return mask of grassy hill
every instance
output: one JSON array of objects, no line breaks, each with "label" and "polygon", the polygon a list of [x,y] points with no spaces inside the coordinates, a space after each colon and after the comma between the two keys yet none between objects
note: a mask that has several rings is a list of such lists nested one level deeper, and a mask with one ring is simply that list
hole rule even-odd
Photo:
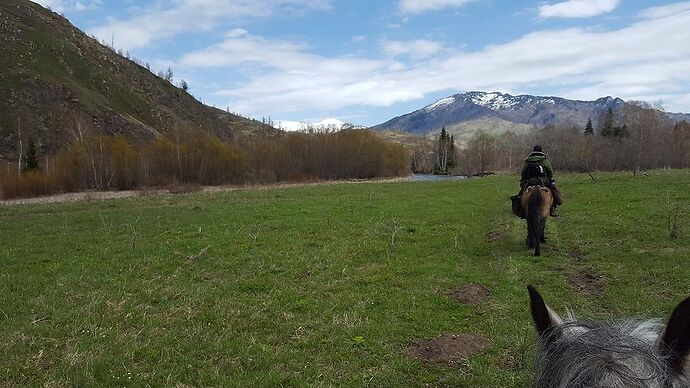
[{"label": "grassy hill", "polygon": [[23,137],[36,136],[46,152],[51,153],[66,143],[77,125],[92,127],[102,133],[112,134],[121,133],[138,140],[149,140],[160,135],[165,135],[178,128],[187,127],[197,128],[217,134],[222,138],[232,140],[245,135],[275,130],[269,127],[202,104],[189,94],[153,74],[145,68],[119,55],[77,29],[66,19],[28,0],[5,0],[0,3],[0,44],[2,51],[0,58],[0,158],[15,158],[18,139],[17,127],[21,128]]},{"label": "grassy hill", "polygon": [[[536,128],[535,126],[511,122],[497,118],[483,118],[464,122],[450,126],[446,129],[448,133],[454,135],[457,144],[464,145],[479,132],[482,132],[497,136],[508,132],[512,132],[516,134],[525,134]],[[437,136],[440,131],[435,133]]]},{"label": "grassy hill", "polygon": [[413,151],[417,150],[434,149],[434,141],[437,136],[425,136],[407,132],[393,131],[375,131],[374,134],[387,141],[399,143],[406,147],[409,150]]},{"label": "grassy hill", "polygon": [[[479,132],[483,132],[492,135],[496,136],[511,132],[519,135],[528,133],[528,132],[537,128],[534,126],[510,122],[497,118],[481,118],[456,124],[445,128],[448,133],[454,135],[456,144],[463,146]],[[410,132],[389,130],[383,131],[376,131],[383,139],[400,143],[412,150],[432,146],[433,140],[437,139],[441,129],[425,134],[418,134]]]},{"label": "grassy hill", "polygon": [[[270,190],[252,190],[75,203],[0,207],[0,296],[0,385],[207,386],[412,386],[523,387],[530,383],[534,338],[527,307],[526,284],[536,284],[556,311],[569,306],[581,316],[599,318],[635,315],[667,319],[671,309],[688,294],[690,231],[686,227],[675,241],[667,238],[667,204],[690,204],[689,171],[670,171],[634,178],[629,174],[599,174],[596,184],[586,175],[562,175],[559,179],[566,201],[559,218],[548,222],[545,255],[536,259],[524,246],[525,223],[510,214],[508,196],[517,190],[517,177],[503,176],[459,181],[346,184]],[[454,364],[424,363],[407,355],[416,342],[452,333],[476,333],[486,340],[485,349]],[[449,290],[478,283],[488,290],[488,298],[466,306],[448,297]]]}]

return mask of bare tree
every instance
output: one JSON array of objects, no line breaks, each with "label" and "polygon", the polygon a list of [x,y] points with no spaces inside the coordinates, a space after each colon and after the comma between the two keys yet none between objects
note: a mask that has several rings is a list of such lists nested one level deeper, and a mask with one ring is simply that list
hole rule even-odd
[{"label": "bare tree", "polygon": [[170,67],[169,67],[165,73],[163,78],[167,81],[171,83],[173,83],[174,76],[173,71]]},{"label": "bare tree", "polygon": [[662,111],[660,106],[653,107],[649,103],[638,101],[629,101],[624,108],[624,117],[629,126],[634,152],[634,175],[640,172],[643,165],[643,157],[646,146],[651,145],[646,143],[652,140],[651,135],[659,130],[661,123],[661,117]]},{"label": "bare tree", "polygon": [[189,88],[189,86],[187,82],[183,79],[183,81],[182,79],[179,85],[179,88],[186,92],[188,92]]},{"label": "bare tree", "polygon": [[18,147],[18,175],[21,174],[22,168],[23,147],[23,143],[21,129],[21,118],[19,115],[17,118],[17,125]]},{"label": "bare tree", "polygon": [[474,167],[474,171],[467,171],[470,173],[476,173],[483,174],[490,171],[489,170],[493,167],[496,160],[497,152],[497,142],[496,137],[480,130],[469,142],[468,145],[473,155],[473,162],[478,163],[478,169]]}]

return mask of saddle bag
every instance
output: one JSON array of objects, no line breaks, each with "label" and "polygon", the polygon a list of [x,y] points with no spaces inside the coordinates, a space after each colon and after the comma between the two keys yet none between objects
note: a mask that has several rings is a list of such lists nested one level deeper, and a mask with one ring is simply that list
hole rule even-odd
[{"label": "saddle bag", "polygon": [[512,211],[514,215],[520,218],[524,219],[526,218],[524,212],[524,210],[521,205],[521,196],[517,195],[514,195],[510,197],[512,206]]}]

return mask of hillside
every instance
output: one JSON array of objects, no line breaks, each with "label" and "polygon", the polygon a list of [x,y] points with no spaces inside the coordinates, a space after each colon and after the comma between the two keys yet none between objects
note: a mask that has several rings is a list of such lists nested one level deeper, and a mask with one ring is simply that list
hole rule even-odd
[{"label": "hillside", "polygon": [[0,58],[0,158],[16,158],[19,128],[25,141],[30,136],[37,138],[45,153],[52,153],[68,142],[76,125],[92,127],[100,133],[111,134],[122,134],[141,141],[168,134],[177,128],[192,127],[214,133],[227,140],[235,140],[244,135],[275,130],[270,127],[202,104],[189,94],[155,75],[145,68],[122,56],[85,34],[59,15],[27,0],[3,0],[0,4],[0,44],[2,51]]},{"label": "hillside", "polygon": [[[392,119],[373,128],[377,130],[396,130],[420,134],[434,134],[444,127],[461,139],[466,138],[479,130],[498,134],[511,130],[517,133],[523,133],[532,128],[550,125],[563,126],[584,126],[590,117],[597,127],[600,118],[610,107],[616,115],[621,113],[626,102],[619,98],[606,97],[591,101],[570,100],[558,97],[542,97],[526,95],[516,96],[501,93],[469,92],[447,97],[416,111]],[[670,121],[677,121],[690,118],[689,114],[667,114]]]}]

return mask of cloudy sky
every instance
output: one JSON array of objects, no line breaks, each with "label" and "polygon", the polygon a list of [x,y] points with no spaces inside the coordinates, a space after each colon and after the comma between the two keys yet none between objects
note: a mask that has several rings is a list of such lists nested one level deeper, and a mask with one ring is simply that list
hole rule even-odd
[{"label": "cloudy sky", "polygon": [[374,125],[452,94],[472,90],[497,91],[515,94],[553,95],[579,99],[594,99],[607,95],[662,103],[668,111],[690,112],[690,1],[680,2],[653,0],[550,0],[546,1],[472,0],[36,0],[64,14],[77,26],[159,69],[173,68],[176,80],[186,79],[191,93],[206,103],[258,118],[315,121],[332,116],[357,124]]}]

